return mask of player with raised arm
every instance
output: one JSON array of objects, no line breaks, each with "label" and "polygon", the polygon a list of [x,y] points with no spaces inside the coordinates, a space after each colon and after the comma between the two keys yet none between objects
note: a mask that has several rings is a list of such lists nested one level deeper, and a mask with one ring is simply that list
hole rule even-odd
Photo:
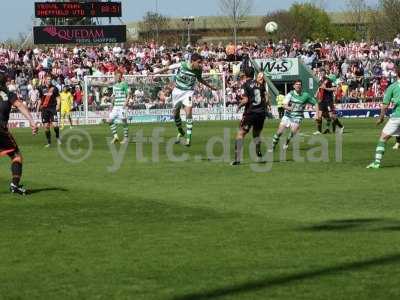
[{"label": "player with raised arm", "polygon": [[[111,143],[115,144],[115,143],[119,142],[119,139],[117,131],[117,120],[121,121],[123,125],[123,135],[124,137],[120,144],[128,143],[128,132],[127,111],[127,107],[129,92],[129,87],[127,82],[123,80],[123,75],[121,71],[117,70],[114,74],[114,77],[112,89],[112,109],[109,115],[108,123],[113,137]],[[110,82],[102,82],[94,81],[92,85],[104,87],[108,87]]]},{"label": "player with raised arm", "polygon": [[12,179],[10,185],[10,192],[18,194],[25,195],[26,191],[20,183],[20,181],[22,174],[22,156],[18,147],[13,137],[8,130],[8,126],[7,126],[12,106],[15,106],[29,121],[33,134],[37,134],[37,127],[30,113],[25,105],[18,99],[16,94],[8,91],[6,84],[7,78],[2,74],[0,74],[0,156],[8,155],[11,160],[11,167]]},{"label": "player with raised arm", "polygon": [[279,140],[286,128],[290,128],[290,133],[283,148],[286,150],[287,149],[291,139],[299,132],[302,121],[304,117],[304,111],[307,104],[316,105],[317,103],[316,99],[308,93],[302,90],[302,84],[301,80],[296,80],[294,83],[294,89],[288,93],[285,97],[284,104],[285,112],[277,131],[273,137],[273,145],[272,149],[269,149],[269,152],[273,152],[279,142]]},{"label": "player with raised arm", "polygon": [[57,113],[60,109],[60,102],[59,91],[57,87],[52,84],[52,80],[50,76],[45,78],[45,86],[39,90],[41,96],[38,105],[38,111],[41,110],[42,118],[42,122],[45,128],[45,132],[47,143],[44,147],[50,147],[51,143],[51,127],[53,127],[56,137],[58,144],[61,144],[59,127],[58,122],[58,117]]},{"label": "player with raised arm", "polygon": [[184,62],[171,65],[153,73],[156,74],[167,72],[169,70],[173,70],[178,69],[175,79],[175,86],[172,92],[173,114],[175,124],[178,130],[178,134],[176,144],[180,143],[180,139],[185,136],[185,133],[182,127],[182,121],[180,115],[181,108],[185,109],[186,118],[186,141],[185,145],[189,147],[192,141],[192,130],[193,126],[192,113],[192,99],[196,82],[197,81],[213,90],[217,90],[217,88],[211,85],[202,78],[202,57],[197,53],[192,53],[190,62]]},{"label": "player with raised arm", "polygon": [[393,136],[400,135],[400,68],[397,68],[397,74],[398,78],[396,82],[392,83],[387,89],[385,93],[383,101],[379,118],[376,124],[379,125],[384,122],[385,115],[390,104],[393,103],[394,105],[393,111],[388,121],[384,127],[381,133],[376,149],[375,156],[375,160],[366,167],[368,168],[377,169],[381,167],[381,161],[383,157],[385,150],[386,142]]},{"label": "player with raised arm", "polygon": [[263,128],[267,109],[267,96],[264,75],[262,72],[258,73],[256,80],[254,78],[255,70],[251,67],[244,68],[245,82],[242,87],[243,92],[241,101],[238,107],[238,112],[243,106],[245,108],[235,142],[235,159],[230,165],[239,165],[242,154],[242,147],[244,138],[251,128],[256,145],[256,154],[260,159],[262,155],[260,147],[261,146],[260,135]]}]

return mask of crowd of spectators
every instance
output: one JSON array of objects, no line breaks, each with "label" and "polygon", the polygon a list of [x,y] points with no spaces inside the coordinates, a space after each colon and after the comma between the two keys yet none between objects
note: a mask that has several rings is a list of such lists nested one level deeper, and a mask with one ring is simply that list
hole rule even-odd
[{"label": "crowd of spectators", "polygon": [[[183,47],[176,45],[157,44],[153,42],[141,44],[105,46],[86,46],[15,49],[0,45],[0,70],[9,76],[9,89],[16,92],[31,110],[36,110],[40,95],[39,90],[46,76],[51,75],[54,83],[60,90],[65,84],[71,88],[74,98],[74,110],[83,110],[83,80],[85,75],[101,76],[113,74],[117,69],[128,75],[147,75],[160,68],[189,59],[191,54],[196,51],[204,57],[204,72],[212,74],[208,77],[222,87],[222,79],[216,73],[224,73],[226,81],[226,93],[227,105],[235,105],[240,97],[240,63],[244,57],[259,58],[294,58],[299,56],[317,77],[323,69],[337,87],[336,102],[354,102],[376,101],[381,99],[386,88],[396,78],[395,68],[400,59],[400,34],[391,43],[372,42],[353,42],[320,40],[302,42],[295,40],[269,41],[265,43],[239,43],[236,47],[231,42],[227,45],[220,44],[202,44]],[[172,77],[148,83],[144,79],[131,83],[130,108],[148,108],[167,107],[172,86]],[[104,109],[110,105],[111,90],[107,88],[99,88],[94,86],[89,89],[88,101],[91,109]],[[222,93],[212,92],[200,86],[196,90],[193,101],[196,107],[208,107],[222,104]]]}]

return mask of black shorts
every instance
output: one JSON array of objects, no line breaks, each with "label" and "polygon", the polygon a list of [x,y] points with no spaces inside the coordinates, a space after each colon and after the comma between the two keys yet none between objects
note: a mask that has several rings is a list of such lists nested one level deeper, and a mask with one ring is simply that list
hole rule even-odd
[{"label": "black shorts", "polygon": [[50,123],[56,123],[58,122],[58,118],[56,109],[55,108],[53,109],[43,109],[42,112],[42,122],[43,124]]},{"label": "black shorts", "polygon": [[265,113],[250,113],[248,114],[243,114],[243,116],[239,127],[248,133],[253,126],[253,130],[257,131],[261,131],[263,128],[266,115]]},{"label": "black shorts", "polygon": [[7,128],[1,127],[0,128],[0,156],[2,156],[7,155],[11,157],[20,152],[18,146],[15,141],[13,137]]},{"label": "black shorts", "polygon": [[324,113],[327,114],[332,113],[336,113],[335,106],[333,100],[328,101],[324,100],[320,102],[319,101],[318,106],[319,110],[324,114]]}]

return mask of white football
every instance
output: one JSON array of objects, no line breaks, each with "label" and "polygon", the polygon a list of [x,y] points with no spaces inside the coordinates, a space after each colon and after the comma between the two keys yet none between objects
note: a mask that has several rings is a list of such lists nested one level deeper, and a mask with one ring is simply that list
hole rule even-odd
[{"label": "white football", "polygon": [[265,30],[267,33],[271,33],[276,31],[278,28],[278,24],[276,22],[272,21],[270,22],[268,22],[265,26]]}]

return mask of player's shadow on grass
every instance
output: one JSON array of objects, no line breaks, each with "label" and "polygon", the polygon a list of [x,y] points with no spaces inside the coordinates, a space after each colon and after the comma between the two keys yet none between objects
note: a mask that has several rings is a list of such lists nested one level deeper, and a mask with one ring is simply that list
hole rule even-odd
[{"label": "player's shadow on grass", "polygon": [[223,287],[207,291],[200,292],[174,297],[173,300],[190,300],[213,299],[220,297],[227,297],[243,293],[256,291],[264,289],[283,286],[298,282],[303,280],[316,279],[323,276],[333,275],[345,272],[361,271],[361,270],[374,267],[386,265],[400,264],[400,253],[387,256],[349,263],[346,263],[319,269],[302,272],[286,275],[246,282],[238,285]]},{"label": "player's shadow on grass", "polygon": [[399,168],[400,165],[398,164],[392,164],[388,165],[384,165],[382,168],[386,169],[393,168]]},{"label": "player's shadow on grass", "polygon": [[308,226],[301,227],[300,230],[305,231],[317,232],[332,231],[343,231],[347,230],[352,231],[352,230],[375,231],[393,231],[400,230],[400,221],[395,219],[373,218],[356,218],[354,219],[330,220],[321,223]]},{"label": "player's shadow on grass", "polygon": [[251,165],[258,164],[262,165],[280,163],[287,163],[294,162],[294,160],[292,159],[278,160],[280,159],[275,159],[272,161],[268,160],[252,161],[250,160],[241,162],[241,165]]},{"label": "player's shadow on grass", "polygon": [[28,195],[40,193],[47,192],[56,191],[61,192],[65,192],[69,191],[68,189],[56,187],[50,187],[48,188],[31,189],[29,190],[27,192]]},{"label": "player's shadow on grass", "polygon": [[[281,163],[290,162],[294,162],[294,160],[292,159],[278,160],[280,159],[274,159],[273,161],[267,160],[253,161],[249,160],[241,161],[240,165],[244,165],[245,166],[254,164],[258,164],[277,163]],[[232,161],[225,161],[221,159],[202,158],[201,157],[201,161],[214,162],[219,162],[228,164]]]}]

